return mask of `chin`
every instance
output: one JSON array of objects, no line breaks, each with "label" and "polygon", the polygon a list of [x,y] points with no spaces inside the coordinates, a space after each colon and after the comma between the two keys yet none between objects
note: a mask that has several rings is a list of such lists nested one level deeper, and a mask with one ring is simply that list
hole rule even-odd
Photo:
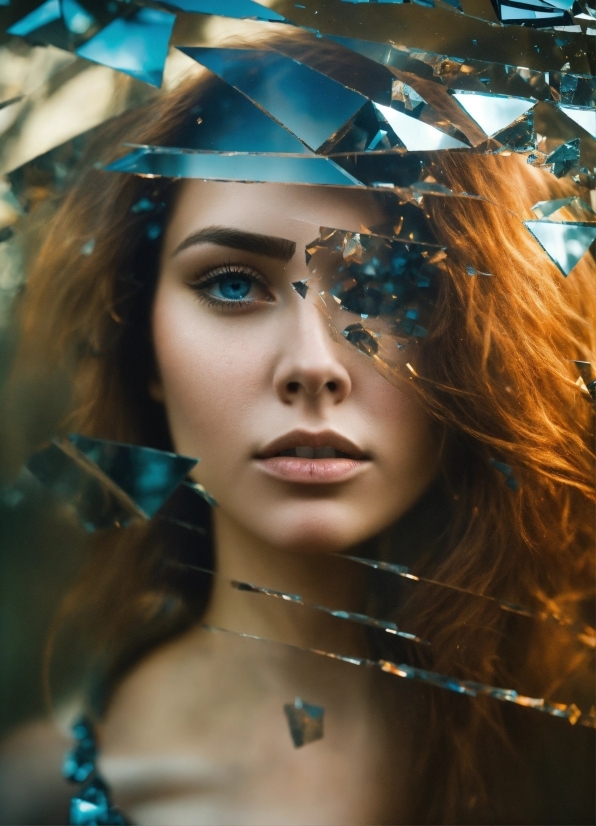
[{"label": "chin", "polygon": [[285,519],[281,518],[270,526],[261,524],[259,534],[268,545],[290,552],[299,553],[340,553],[346,551],[381,531],[371,526],[366,526],[352,519],[335,515],[324,517],[318,514],[299,518]]}]

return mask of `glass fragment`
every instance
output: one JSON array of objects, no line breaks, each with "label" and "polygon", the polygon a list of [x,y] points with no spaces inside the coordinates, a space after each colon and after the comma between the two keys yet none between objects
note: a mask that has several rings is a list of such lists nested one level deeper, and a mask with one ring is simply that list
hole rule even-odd
[{"label": "glass fragment", "polygon": [[382,118],[391,128],[400,142],[406,149],[420,151],[448,149],[468,148],[468,145],[429,125],[394,109],[380,104],[374,104],[375,108]]},{"label": "glass fragment", "polygon": [[320,649],[306,648],[288,643],[279,643],[266,638],[214,626],[204,625],[205,629],[213,632],[226,633],[249,639],[275,645],[282,645],[359,666],[377,668],[394,676],[412,680],[471,697],[483,695],[502,702],[509,702],[566,720],[572,725],[578,724],[596,728],[596,718],[592,712],[582,713],[575,703],[566,704],[550,703],[541,698],[536,698],[523,695],[512,689],[506,689],[456,678],[404,664],[396,664],[389,661],[347,656]]},{"label": "glass fragment", "polygon": [[501,131],[527,112],[534,106],[535,101],[509,96],[504,96],[492,94],[482,94],[475,92],[454,92],[453,96],[465,110],[476,122],[489,137]]},{"label": "glass fragment", "polygon": [[61,15],[60,0],[48,0],[8,28],[7,33],[13,35],[24,37],[38,29],[49,24],[61,20]]},{"label": "glass fragment", "polygon": [[537,221],[523,221],[524,224],[558,268],[564,276],[568,276],[576,265],[582,258],[596,238],[596,225],[584,223],[562,223],[545,219]]},{"label": "glass fragment", "polygon": [[589,133],[594,138],[596,138],[596,110],[569,106],[559,105],[559,109],[568,117],[576,123],[583,129]]},{"label": "glass fragment", "polygon": [[69,823],[75,826],[96,826],[100,824],[126,824],[126,820],[117,808],[111,804],[108,789],[105,783],[99,776],[95,776],[92,780],[83,787],[75,797],[71,798]]},{"label": "glass fragment", "polygon": [[328,158],[312,156],[300,156],[247,153],[234,153],[184,152],[156,147],[147,147],[138,149],[105,167],[109,171],[133,173],[148,177],[197,178],[208,180],[220,180],[293,183],[317,185],[348,186],[363,186],[359,181]]},{"label": "glass fragment", "polygon": [[224,49],[204,47],[180,47],[183,52],[216,74],[270,114],[313,150],[319,150],[367,103],[367,98],[313,69],[277,52],[242,49]]},{"label": "glass fragment", "polygon": [[298,748],[315,741],[324,738],[324,708],[304,701],[297,696],[293,704],[284,704],[284,709],[288,722],[292,739],[295,747]]},{"label": "glass fragment", "polygon": [[505,484],[516,492],[518,489],[518,484],[513,474],[510,466],[504,463],[494,459],[490,459],[490,464],[497,470],[505,476]]},{"label": "glass fragment", "polygon": [[149,8],[140,8],[133,16],[117,18],[84,44],[76,50],[76,54],[86,59],[122,72],[156,87],[161,86],[165,61],[168,53],[169,42],[176,18],[173,14]]},{"label": "glass fragment", "polygon": [[240,19],[246,18],[270,21],[284,22],[285,18],[273,10],[254,0],[215,0],[162,0],[163,5],[185,12],[209,14]]},{"label": "glass fragment", "polygon": [[308,290],[308,280],[303,280],[301,281],[291,282],[292,288],[303,298],[305,298]]},{"label": "glass fragment", "polygon": [[66,439],[52,442],[50,446],[31,457],[25,466],[57,496],[70,504],[83,527],[88,531],[119,525],[126,526],[136,519],[148,519],[153,517],[180,484],[198,460],[154,449],[72,434]]}]

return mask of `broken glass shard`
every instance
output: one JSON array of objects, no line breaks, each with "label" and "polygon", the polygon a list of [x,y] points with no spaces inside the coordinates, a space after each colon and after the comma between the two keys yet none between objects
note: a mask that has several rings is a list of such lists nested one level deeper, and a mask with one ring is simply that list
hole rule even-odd
[{"label": "broken glass shard", "polygon": [[476,270],[474,267],[468,265],[466,268],[467,275],[472,276],[479,275],[492,277],[492,273],[489,273]]},{"label": "broken glass shard", "polygon": [[269,21],[285,22],[285,18],[273,10],[252,0],[213,0],[162,0],[163,5],[185,12],[206,14],[210,14],[239,19],[253,19]]},{"label": "broken glass shard", "polygon": [[308,280],[303,280],[301,281],[291,282],[292,288],[303,298],[305,298],[308,290]]},{"label": "broken glass shard", "polygon": [[161,86],[165,61],[167,56],[170,38],[176,18],[173,14],[149,8],[140,8],[132,17],[119,17],[76,50],[76,54],[86,59],[122,72],[156,87]]},{"label": "broken glass shard", "polygon": [[327,76],[278,52],[243,49],[227,49],[203,47],[180,47],[182,51],[220,77],[270,114],[313,150],[320,150],[367,102],[367,98]]},{"label": "broken glass shard", "polygon": [[61,0],[62,16],[66,26],[69,31],[76,35],[82,35],[86,33],[95,22],[95,18],[75,0]]},{"label": "broken glass shard", "polygon": [[569,174],[579,166],[580,156],[580,139],[576,138],[561,145],[549,155],[545,160],[545,165],[550,165],[552,173],[559,178]]},{"label": "broken glass shard", "polygon": [[397,367],[402,361],[395,343],[426,336],[436,297],[439,275],[442,270],[445,254],[441,247],[405,242],[376,235],[321,228],[319,237],[305,248],[310,271],[316,270],[321,289],[319,293],[323,311],[333,329],[364,353],[381,361],[388,367]]},{"label": "broken glass shard", "polygon": [[376,660],[359,657],[348,656],[320,649],[307,648],[289,643],[280,643],[263,637],[214,626],[204,625],[205,629],[211,632],[225,633],[244,638],[275,645],[280,645],[362,667],[377,668],[394,676],[409,679],[472,697],[483,695],[504,702],[509,702],[567,720],[572,725],[578,724],[596,728],[596,717],[592,711],[586,714],[581,712],[576,704],[563,704],[547,702],[543,699],[523,695],[512,689],[501,688],[468,680],[461,679],[404,664],[398,664],[385,660]]},{"label": "broken glass shard", "polygon": [[293,704],[284,704],[284,709],[288,722],[292,739],[295,747],[301,747],[307,744],[323,738],[324,734],[323,724],[324,722],[324,708],[304,701],[297,696]]},{"label": "broken glass shard", "polygon": [[30,34],[40,28],[61,19],[61,15],[60,0],[47,0],[47,1],[22,18],[7,29],[8,34],[24,37]]},{"label": "broken glass shard", "polygon": [[83,783],[94,773],[97,756],[97,749],[93,729],[88,719],[84,716],[75,722],[72,729],[76,742],[75,747],[66,754],[63,764],[62,773],[65,778],[74,783]]},{"label": "broken glass shard", "polygon": [[204,150],[231,152],[312,154],[311,150],[274,119],[270,117],[243,94],[214,75],[211,82],[212,93],[207,96],[205,102],[193,109],[192,114],[198,116],[190,119],[186,128],[176,139],[176,147]]},{"label": "broken glass shard", "polygon": [[532,210],[538,219],[542,219],[547,218],[552,221],[563,222],[574,222],[587,223],[596,222],[596,213],[586,202],[575,196],[562,199],[556,199],[545,201],[540,201],[533,206]]},{"label": "broken glass shard", "polygon": [[592,137],[596,138],[596,110],[593,108],[582,108],[559,105],[559,109],[572,120],[589,133]]},{"label": "broken glass shard", "polygon": [[339,186],[363,186],[359,181],[328,158],[313,156],[294,156],[281,154],[186,152],[158,147],[143,147],[108,165],[105,170],[132,173],[151,177],[196,178],[208,180],[227,180],[253,182],[275,182]]},{"label": "broken glass shard", "polygon": [[70,504],[83,527],[89,531],[120,525],[124,527],[137,519],[150,519],[172,494],[198,460],[158,450],[72,434],[67,439],[53,442],[28,460],[27,468],[58,497]]},{"label": "broken glass shard", "polygon": [[217,507],[218,504],[215,498],[199,483],[184,482],[184,484],[190,487],[197,493],[212,507]]},{"label": "broken glass shard", "polygon": [[541,221],[523,221],[524,224],[564,276],[568,276],[587,251],[596,238],[596,225],[581,223],[562,223],[555,221],[539,220]]},{"label": "broken glass shard", "polygon": [[390,107],[374,103],[375,108],[381,116],[381,121],[388,124],[406,149],[422,151],[463,148],[469,148],[467,144],[454,138],[430,125]]},{"label": "broken glass shard", "polygon": [[97,824],[126,824],[126,820],[117,808],[112,806],[107,786],[100,776],[96,776],[88,783],[71,799],[69,823],[75,826],[93,826]]},{"label": "broken glass shard", "polygon": [[516,492],[518,489],[518,484],[513,474],[510,466],[504,463],[494,459],[490,459],[490,464],[497,470],[505,476],[505,484]]},{"label": "broken glass shard", "polygon": [[580,376],[576,384],[585,392],[590,396],[593,401],[596,401],[596,373],[591,363],[586,361],[580,361],[576,360],[573,362],[579,370]]},{"label": "broken glass shard", "polygon": [[463,108],[476,122],[488,136],[492,136],[511,124],[531,109],[535,104],[535,100],[490,94],[482,94],[474,92],[454,92],[453,96]]}]

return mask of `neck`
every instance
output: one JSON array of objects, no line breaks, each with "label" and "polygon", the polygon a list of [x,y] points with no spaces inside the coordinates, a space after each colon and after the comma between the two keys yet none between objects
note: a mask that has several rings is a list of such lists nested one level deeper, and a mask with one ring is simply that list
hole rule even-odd
[{"label": "neck", "polygon": [[204,619],[205,624],[251,634],[303,647],[312,647],[354,656],[367,656],[367,647],[364,627],[349,621],[333,618],[320,611],[296,604],[291,601],[236,589],[229,584],[232,580],[297,595],[306,603],[359,612],[363,612],[365,573],[357,564],[330,554],[293,552],[269,546],[244,531],[224,514],[216,510],[214,517],[215,550],[217,563],[210,603]]}]

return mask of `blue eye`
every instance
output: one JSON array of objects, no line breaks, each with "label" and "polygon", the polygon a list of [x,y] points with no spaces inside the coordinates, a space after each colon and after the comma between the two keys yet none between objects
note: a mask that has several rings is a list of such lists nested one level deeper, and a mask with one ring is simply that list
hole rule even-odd
[{"label": "blue eye", "polygon": [[232,275],[219,278],[213,286],[217,287],[222,298],[233,301],[242,300],[250,293],[252,285],[252,281],[249,277],[240,275]]},{"label": "blue eye", "polygon": [[212,306],[222,309],[240,309],[251,305],[258,306],[264,301],[272,301],[272,296],[261,274],[248,268],[240,268],[236,265],[226,265],[210,272],[203,278],[188,285],[196,292],[199,299]]}]

